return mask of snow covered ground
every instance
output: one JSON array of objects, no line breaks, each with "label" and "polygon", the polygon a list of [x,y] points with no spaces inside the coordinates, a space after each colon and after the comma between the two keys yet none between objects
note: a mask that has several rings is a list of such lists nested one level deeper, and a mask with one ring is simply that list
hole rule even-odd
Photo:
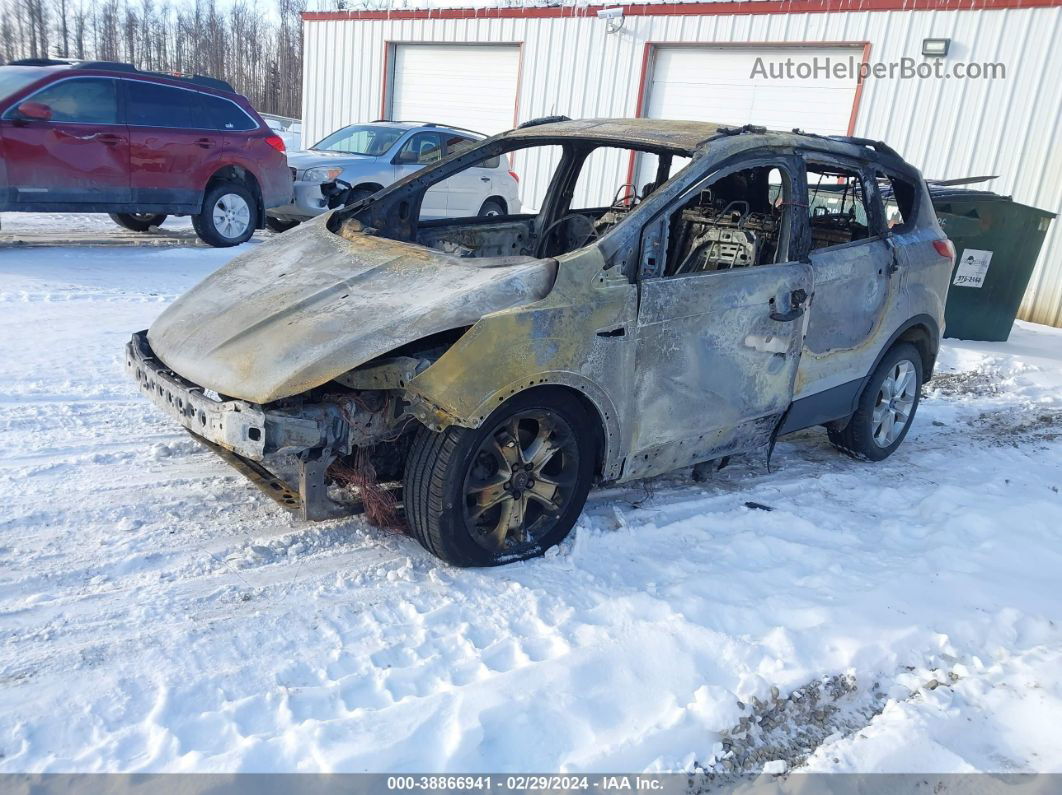
[{"label": "snow covered ground", "polygon": [[[7,496],[0,517],[0,771],[656,771],[694,768],[756,770],[798,766],[823,771],[1062,771],[1062,342],[1062,331],[1019,323],[1008,344],[946,343],[940,368],[904,447],[884,464],[863,464],[837,454],[817,429],[780,442],[769,474],[760,460],[741,459],[702,485],[683,472],[647,483],[595,492],[571,539],[546,558],[490,570],[448,569],[406,537],[353,519],[308,525],[296,522],[139,398],[121,370],[121,345],[175,297],[234,253],[199,247],[20,248],[0,246],[0,473]],[[20,219],[4,215],[5,234]]]}]

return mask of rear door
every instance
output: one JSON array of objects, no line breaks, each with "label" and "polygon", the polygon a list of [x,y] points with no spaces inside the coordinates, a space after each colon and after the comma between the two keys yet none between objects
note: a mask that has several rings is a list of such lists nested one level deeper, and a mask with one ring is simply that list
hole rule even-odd
[{"label": "rear door", "polygon": [[814,276],[814,291],[798,379],[797,399],[807,397],[840,387],[853,397],[859,381],[866,375],[894,329],[884,323],[888,307],[896,297],[896,256],[894,242],[886,234],[883,209],[874,174],[858,162],[814,151],[805,155],[807,196],[801,203],[807,206],[809,257]]},{"label": "rear door", "polygon": [[[443,156],[444,146],[443,136],[440,132],[429,131],[413,133],[402,145],[393,160],[395,182],[441,160]],[[428,189],[423,199],[420,216],[422,220],[436,219],[448,217],[447,203],[448,199],[448,191],[445,185],[447,180]]]},{"label": "rear door", "polygon": [[10,195],[16,209],[93,209],[106,210],[130,200],[130,152],[128,131],[121,115],[117,81],[106,77],[85,76],[60,80],[21,100],[46,106],[51,113],[48,121],[25,118],[14,105],[6,109],[0,122]]},{"label": "rear door", "polygon": [[204,165],[212,159],[222,138],[201,106],[199,92],[140,80],[122,80],[125,92],[132,168],[131,184],[134,203],[142,205],[161,205],[170,210],[185,209],[196,211],[201,207]]},{"label": "rear door", "polygon": [[[495,170],[500,158],[495,157],[460,172],[439,184],[446,192],[447,198],[447,217],[456,218],[477,216],[486,198],[494,194],[493,181]],[[449,136],[446,141],[446,155],[451,154],[473,144],[475,139],[462,136]]]}]

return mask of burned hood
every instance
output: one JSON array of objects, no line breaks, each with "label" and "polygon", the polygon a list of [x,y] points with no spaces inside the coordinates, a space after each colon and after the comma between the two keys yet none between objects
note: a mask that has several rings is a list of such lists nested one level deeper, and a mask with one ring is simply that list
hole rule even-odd
[{"label": "burned hood", "polygon": [[260,404],[304,392],[399,346],[431,334],[473,324],[486,314],[529,303],[548,294],[555,278],[556,261],[527,258],[462,259],[420,246],[364,234],[351,234],[348,239],[328,231],[325,215],[234,258],[167,308],[149,329],[148,340],[157,358],[182,377],[219,393]]}]

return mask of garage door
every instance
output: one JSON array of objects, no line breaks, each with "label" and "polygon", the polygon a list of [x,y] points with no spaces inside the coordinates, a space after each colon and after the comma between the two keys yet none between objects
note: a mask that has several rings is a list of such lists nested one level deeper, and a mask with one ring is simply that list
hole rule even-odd
[{"label": "garage door", "polygon": [[[777,130],[801,129],[822,134],[846,134],[855,98],[856,76],[841,81],[818,76],[775,79],[752,75],[759,57],[765,68],[791,59],[793,73],[798,74],[799,64],[813,65],[861,60],[862,47],[662,46],[655,48],[644,113],[651,118],[708,121],[737,126],[754,124]],[[639,156],[637,185],[645,184],[655,178],[655,158]],[[677,160],[672,174],[686,161]]]},{"label": "garage door", "polygon": [[395,46],[390,109],[390,118],[398,120],[419,120],[456,125],[489,134],[511,129],[514,125],[519,63],[519,47],[514,45],[467,45],[399,44]]},{"label": "garage door", "polygon": [[778,79],[751,75],[759,57],[765,67],[792,59],[792,70],[798,74],[802,65],[848,63],[850,58],[858,65],[862,55],[862,47],[657,47],[655,52],[646,113],[648,117],[710,121],[733,125],[755,124],[778,130],[801,129],[822,134],[847,134],[857,86],[855,73],[842,80],[813,75],[805,80],[795,76]]}]

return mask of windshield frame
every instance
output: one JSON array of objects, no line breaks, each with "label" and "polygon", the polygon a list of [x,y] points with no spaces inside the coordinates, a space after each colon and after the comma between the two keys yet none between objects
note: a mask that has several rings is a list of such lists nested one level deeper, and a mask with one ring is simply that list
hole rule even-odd
[{"label": "windshield frame", "polygon": [[[307,149],[311,151],[372,157],[382,157],[392,150],[396,144],[400,142],[408,131],[407,129],[400,127],[370,123],[353,124],[337,129]],[[331,139],[343,140],[343,133],[348,137],[361,130],[366,130],[374,132],[395,132],[396,136],[385,149],[373,152],[357,152],[338,149],[322,148],[322,144]]]}]

